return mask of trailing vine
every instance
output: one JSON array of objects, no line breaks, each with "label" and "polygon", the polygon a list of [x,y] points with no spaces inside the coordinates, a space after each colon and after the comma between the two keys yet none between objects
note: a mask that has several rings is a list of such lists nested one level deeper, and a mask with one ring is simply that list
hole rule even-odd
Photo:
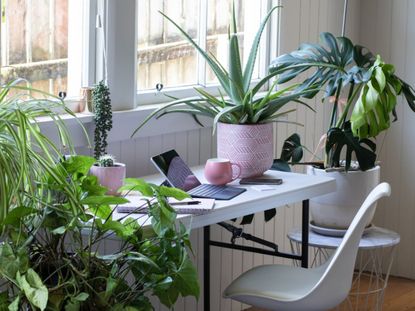
[{"label": "trailing vine", "polygon": [[105,155],[106,152],[108,132],[112,129],[112,112],[111,105],[110,92],[108,87],[102,79],[93,89],[92,95],[94,110],[95,115],[94,116],[95,125],[94,138],[95,145],[94,146],[94,155],[97,160],[103,155]]}]

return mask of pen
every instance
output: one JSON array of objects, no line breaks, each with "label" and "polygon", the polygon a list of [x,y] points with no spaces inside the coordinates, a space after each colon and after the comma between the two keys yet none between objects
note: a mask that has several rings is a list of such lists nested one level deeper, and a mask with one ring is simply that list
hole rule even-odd
[{"label": "pen", "polygon": [[187,201],[183,202],[174,202],[168,203],[172,206],[179,205],[197,205],[201,203],[201,201]]}]

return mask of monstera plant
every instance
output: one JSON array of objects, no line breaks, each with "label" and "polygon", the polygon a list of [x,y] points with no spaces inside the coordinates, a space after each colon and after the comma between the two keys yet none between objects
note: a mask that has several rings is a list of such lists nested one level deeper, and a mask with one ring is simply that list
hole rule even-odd
[{"label": "monstera plant", "polygon": [[270,72],[278,75],[280,83],[284,83],[300,77],[300,74],[309,73],[300,85],[295,89],[299,92],[312,86],[316,91],[305,94],[305,98],[312,98],[323,89],[323,101],[333,103],[331,115],[328,127],[326,146],[326,167],[339,167],[343,148],[346,148],[345,163],[346,171],[350,168],[352,153],[355,154],[361,170],[366,170],[374,167],[376,159],[376,143],[371,139],[390,127],[391,121],[396,120],[395,109],[398,95],[404,96],[411,109],[415,112],[415,95],[413,87],[398,77],[392,64],[385,63],[380,56],[376,56],[362,46],[353,44],[351,40],[346,37],[337,37],[327,32],[321,34],[321,44],[303,43],[296,51],[280,56],[272,62]]},{"label": "monstera plant", "polygon": [[[313,166],[308,166],[307,173],[311,175],[329,176],[336,179],[337,191],[331,194],[310,200],[310,210],[314,226],[329,229],[347,229],[365,197],[380,181],[380,166],[376,166],[376,136],[388,129],[396,118],[397,96],[403,96],[411,109],[415,112],[415,93],[414,88],[398,77],[392,64],[385,63],[379,55],[375,56],[366,48],[353,44],[351,40],[345,37],[336,37],[329,33],[321,33],[321,44],[301,44],[298,50],[280,56],[272,62],[270,72],[278,76],[279,83],[287,83],[294,79],[302,81],[296,88],[296,93],[311,87],[323,91],[323,100],[326,105],[333,105],[326,134],[319,140],[325,143],[325,162],[320,164],[320,168]],[[278,168],[282,166],[287,168],[286,161],[299,162],[302,155],[302,147],[298,135],[292,135],[285,141],[281,158],[273,164]],[[320,91],[305,93],[306,98],[314,98]],[[367,225],[374,218],[372,214]],[[352,172],[344,174],[343,170]],[[334,232],[328,230],[318,232]]]}]

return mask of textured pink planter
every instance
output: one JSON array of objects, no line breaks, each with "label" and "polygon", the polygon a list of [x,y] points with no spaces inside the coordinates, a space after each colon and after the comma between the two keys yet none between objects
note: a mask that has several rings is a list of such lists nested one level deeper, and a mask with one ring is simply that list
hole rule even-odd
[{"label": "textured pink planter", "polygon": [[116,195],[120,194],[116,191],[124,184],[124,180],[126,176],[126,168],[125,164],[119,163],[115,163],[115,166],[111,167],[102,167],[94,165],[90,168],[90,174],[91,174],[97,177],[100,184],[108,189],[107,194],[110,195]]},{"label": "textured pink planter", "polygon": [[241,168],[241,178],[260,176],[273,165],[273,124],[271,123],[248,125],[231,124],[219,123],[217,130],[217,141],[218,157],[228,159],[233,163],[238,164]]}]

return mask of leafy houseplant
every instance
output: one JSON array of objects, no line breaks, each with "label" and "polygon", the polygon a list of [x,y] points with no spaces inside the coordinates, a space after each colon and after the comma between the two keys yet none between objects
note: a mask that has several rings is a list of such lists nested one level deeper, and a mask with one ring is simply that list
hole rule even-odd
[{"label": "leafy houseplant", "polygon": [[[372,139],[390,127],[392,119],[396,119],[395,108],[397,101],[397,96],[403,95],[412,110],[415,111],[415,92],[413,88],[394,73],[394,66],[383,62],[379,55],[375,57],[367,48],[353,44],[351,40],[345,37],[335,38],[331,33],[321,33],[322,44],[302,44],[297,51],[280,56],[272,62],[270,71],[279,74],[279,82],[283,83],[293,80],[303,73],[311,70],[311,74],[297,87],[297,92],[313,86],[316,91],[307,93],[305,97],[310,98],[314,97],[321,89],[325,88],[323,100],[333,100],[332,110],[325,147],[326,155],[325,167],[339,167],[343,148],[346,148],[345,171],[350,169],[352,153],[354,153],[362,171],[375,167],[376,157],[376,145]],[[347,91],[344,108],[340,105],[343,99],[343,91]]]},{"label": "leafy houseplant", "polygon": [[[187,198],[187,194],[177,189],[156,186],[137,179],[129,179],[123,189],[139,191],[148,198],[144,203],[148,205],[151,221],[147,229],[142,226],[146,221],[131,217],[127,214],[119,219],[112,218],[116,205],[128,201],[124,198],[105,195],[106,189],[98,184],[97,178],[87,174],[95,159],[83,156],[72,156],[67,160],[49,168],[46,175],[40,176],[36,183],[41,195],[29,195],[26,204],[13,208],[2,222],[2,242],[0,248],[2,291],[0,295],[0,306],[12,310],[101,310],[105,309],[118,310],[153,310],[147,294],[156,295],[164,305],[171,307],[180,295],[185,296],[189,295],[198,296],[199,290],[196,272],[189,258],[186,247],[190,247],[187,230],[181,225],[177,228],[175,211],[168,205],[166,198],[171,196],[180,199]],[[103,240],[117,239],[119,247],[111,252],[103,253],[102,248]],[[63,182],[52,176],[61,176]],[[132,280],[127,283],[127,276]]]},{"label": "leafy houseplant", "polygon": [[[38,190],[32,182],[49,170],[60,153],[59,148],[54,145],[49,138],[44,135],[36,119],[43,117],[48,117],[55,123],[61,147],[71,149],[69,135],[67,130],[60,116],[56,111],[63,110],[67,113],[73,115],[71,111],[67,109],[60,99],[30,87],[24,79],[16,79],[0,87],[0,216],[0,223],[4,220],[10,210],[18,206],[25,205],[29,195],[34,196]],[[58,180],[60,176],[51,176]]]},{"label": "leafy houseplant", "polygon": [[108,132],[112,129],[112,109],[109,89],[104,81],[100,81],[94,88],[92,93],[94,109],[94,119],[95,123],[94,140],[94,155],[97,161],[91,168],[91,174],[96,175],[100,183],[108,189],[108,194],[113,195],[117,194],[119,189],[123,184],[126,174],[126,168],[125,164],[115,162],[113,157],[106,154]]},{"label": "leafy houseplant", "polygon": [[[381,169],[376,165],[376,144],[373,138],[390,127],[392,120],[396,120],[395,108],[397,104],[397,97],[403,95],[412,110],[415,111],[415,90],[395,74],[393,65],[384,63],[380,56],[374,56],[368,49],[354,44],[346,37],[335,37],[329,33],[321,33],[322,44],[302,44],[297,51],[282,55],[273,61],[270,71],[279,74],[280,83],[289,82],[305,72],[310,74],[296,87],[297,93],[312,86],[317,89],[324,89],[323,101],[332,102],[332,112],[325,140],[325,161],[320,165],[320,169],[313,167],[308,168],[308,174],[325,175],[336,178],[338,190],[334,193],[311,200],[310,209],[314,223],[318,226],[343,229],[348,227],[363,200],[379,181]],[[298,141],[286,141],[283,160],[299,161],[301,157],[296,156],[302,144]],[[347,174],[339,173],[343,170],[351,170],[353,153],[356,158],[359,167]],[[317,95],[318,91],[307,93],[306,97],[311,98]],[[323,169],[334,170],[336,172],[327,172]],[[274,164],[280,167],[281,161]]]},{"label": "leafy houseplant", "polygon": [[[233,6],[229,37],[229,69],[225,69],[214,56],[207,53],[176,23],[163,13],[159,12],[179,30],[191,45],[200,53],[217,77],[221,88],[219,97],[214,96],[201,88],[195,88],[199,96],[182,99],[176,99],[167,105],[156,110],[147,117],[134,132],[133,135],[153,117],[159,117],[171,113],[187,113],[193,115],[197,121],[197,116],[205,116],[213,119],[214,130],[218,125],[218,156],[230,159],[242,167],[241,177],[260,175],[271,167],[273,154],[273,139],[272,122],[278,121],[280,117],[292,111],[290,110],[280,111],[289,101],[296,101],[302,103],[298,98],[302,95],[307,94],[310,90],[304,89],[300,92],[291,92],[292,87],[276,91],[276,82],[271,84],[268,91],[261,94],[262,88],[268,84],[275,74],[268,75],[260,80],[256,85],[252,87],[252,77],[261,36],[264,29],[272,14],[278,7],[272,8],[262,22],[254,39],[245,68],[242,70],[242,62],[239,49],[238,34],[236,24],[235,7]],[[241,137],[245,137],[244,141]]]}]

